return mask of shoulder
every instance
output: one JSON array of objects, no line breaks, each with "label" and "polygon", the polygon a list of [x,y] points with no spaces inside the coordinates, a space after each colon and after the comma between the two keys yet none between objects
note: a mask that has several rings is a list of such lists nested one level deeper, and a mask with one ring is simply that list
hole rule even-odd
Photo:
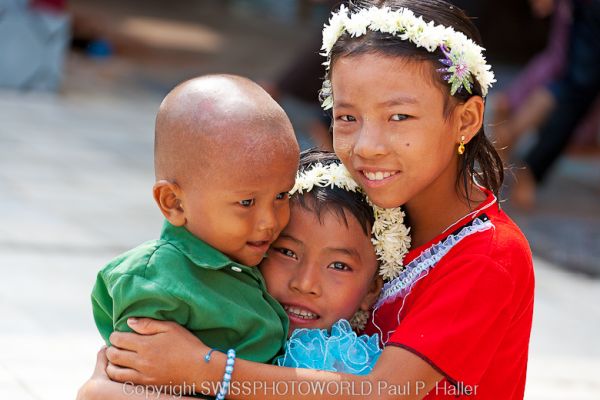
[{"label": "shoulder", "polygon": [[487,215],[489,219],[490,229],[485,230],[469,236],[461,243],[457,247],[456,255],[479,255],[488,259],[489,264],[494,264],[512,274],[522,272],[526,272],[532,269],[532,256],[528,241],[520,229],[504,211],[498,207],[490,211]]},{"label": "shoulder", "polygon": [[171,265],[186,262],[186,258],[175,246],[164,240],[152,240],[127,251],[110,261],[98,274],[98,278],[104,280],[108,283],[114,282],[120,277],[126,275],[147,278],[154,273],[151,273],[157,265]]},{"label": "shoulder", "polygon": [[459,242],[439,263],[438,269],[442,276],[450,270],[459,269],[462,274],[470,274],[481,278],[486,277],[493,279],[500,278],[511,286],[515,292],[524,292],[533,293],[534,277],[532,256],[530,248],[526,238],[516,224],[498,207],[485,214],[489,217],[488,228],[470,235]]},{"label": "shoulder", "polygon": [[495,226],[493,239],[490,246],[490,255],[498,260],[502,260],[509,256],[517,256],[524,261],[531,261],[532,256],[529,244],[526,238],[520,229],[516,224],[501,208],[496,214],[492,222]]}]

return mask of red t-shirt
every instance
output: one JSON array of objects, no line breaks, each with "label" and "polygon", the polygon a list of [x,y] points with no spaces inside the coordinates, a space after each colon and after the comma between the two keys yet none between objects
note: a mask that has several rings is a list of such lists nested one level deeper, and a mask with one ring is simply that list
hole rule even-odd
[{"label": "red t-shirt", "polygon": [[[368,334],[380,333],[383,345],[401,347],[421,357],[445,377],[424,399],[452,398],[509,400],[523,399],[533,307],[534,277],[530,248],[523,234],[515,224],[499,207],[492,193],[486,190],[487,200],[478,207],[477,211],[467,216],[428,243],[409,252],[405,259],[406,273],[397,280],[385,286],[382,297],[366,330]],[[398,291],[398,285],[406,287]]]}]

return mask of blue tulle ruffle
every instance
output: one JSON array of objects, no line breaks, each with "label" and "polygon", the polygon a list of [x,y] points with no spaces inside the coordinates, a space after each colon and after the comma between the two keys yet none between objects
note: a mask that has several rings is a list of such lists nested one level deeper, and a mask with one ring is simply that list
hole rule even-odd
[{"label": "blue tulle ruffle", "polygon": [[296,329],[287,342],[285,349],[285,354],[277,359],[278,366],[293,367],[342,372],[360,375],[366,374],[371,371],[381,352],[378,335],[369,336],[365,335],[358,336],[352,329],[348,321],[342,319],[333,325],[330,334],[324,329]]}]

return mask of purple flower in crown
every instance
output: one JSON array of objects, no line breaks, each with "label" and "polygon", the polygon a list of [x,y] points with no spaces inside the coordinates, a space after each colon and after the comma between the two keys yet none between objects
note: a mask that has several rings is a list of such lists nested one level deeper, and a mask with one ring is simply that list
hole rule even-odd
[{"label": "purple flower in crown", "polygon": [[436,71],[447,74],[443,76],[444,80],[451,84],[451,95],[453,95],[457,92],[461,92],[464,87],[470,95],[472,93],[473,79],[466,63],[463,58],[463,54],[453,54],[444,43],[440,47],[440,48],[446,58],[438,60],[447,67],[438,69]]}]

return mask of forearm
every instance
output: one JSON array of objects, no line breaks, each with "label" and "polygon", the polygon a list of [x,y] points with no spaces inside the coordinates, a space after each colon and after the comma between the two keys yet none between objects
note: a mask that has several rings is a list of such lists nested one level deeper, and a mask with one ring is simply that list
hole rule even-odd
[{"label": "forearm", "polygon": [[[263,364],[237,359],[233,369],[228,398],[261,399],[300,399],[304,400],[328,398],[401,398],[405,400],[422,399],[444,377],[435,368],[422,358],[401,347],[389,346],[384,349],[370,375],[361,376],[305,369],[295,369]],[[132,325],[136,331],[145,335],[143,340],[133,333],[114,333],[110,339],[117,348],[112,347],[106,353],[112,364],[107,367],[107,374],[114,380],[124,382],[178,384],[195,387],[198,393],[213,395],[218,392],[223,378],[227,356],[215,350],[212,354],[208,363],[204,360],[210,349],[188,331],[175,323],[150,320],[141,320]]]},{"label": "forearm", "polygon": [[91,379],[80,390],[76,400],[103,400],[107,399],[116,400],[148,400],[148,398],[169,400],[182,399],[197,400],[193,397],[184,397],[191,394],[191,388],[187,387],[165,387],[149,385],[135,385],[131,383],[120,383],[108,380],[97,380]]},{"label": "forearm", "polygon": [[[301,399],[305,400],[329,398],[384,399],[388,398],[419,399],[425,396],[442,377],[421,359],[406,351],[399,349],[394,349],[379,360],[375,369],[368,375],[357,375],[297,368],[288,368],[256,363],[240,359],[236,360],[228,399]],[[209,361],[213,365],[208,374],[204,367],[198,376],[204,376],[195,384],[217,388],[222,379],[226,358],[224,354],[218,353]]]},{"label": "forearm", "polygon": [[[369,376],[356,376],[338,373],[305,369],[280,367],[252,362],[241,359],[236,359],[229,392],[227,399],[301,399],[305,400],[329,398],[348,398],[348,392],[342,393],[335,397],[333,387],[351,386],[353,381],[355,386],[360,387],[360,382],[369,380]],[[218,388],[222,380],[226,358],[223,353],[214,354],[210,362],[213,366],[207,375],[204,368],[202,372],[203,376],[195,385],[200,385],[204,388]],[[318,391],[318,387],[323,387],[324,391]],[[330,386],[329,392],[325,389]],[[366,399],[373,396],[365,396]],[[362,397],[356,395],[357,399]]]}]

